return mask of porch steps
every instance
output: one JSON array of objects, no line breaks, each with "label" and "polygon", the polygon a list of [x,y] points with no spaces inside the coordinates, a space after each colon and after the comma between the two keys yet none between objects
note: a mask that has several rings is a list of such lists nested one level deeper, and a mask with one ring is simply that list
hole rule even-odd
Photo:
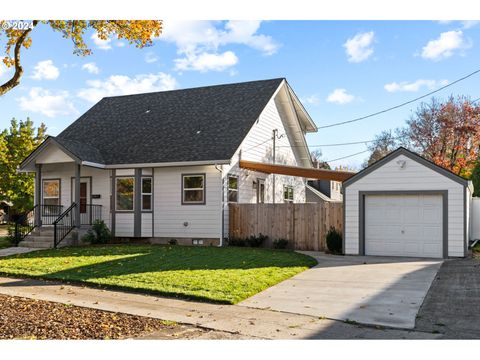
[{"label": "porch steps", "polygon": [[[24,240],[19,243],[18,247],[41,248],[54,248],[54,233],[53,228],[47,228],[40,228],[34,229],[31,234],[27,235]],[[71,231],[66,237],[58,246],[61,247],[72,245],[75,239],[76,234],[75,231]]]}]

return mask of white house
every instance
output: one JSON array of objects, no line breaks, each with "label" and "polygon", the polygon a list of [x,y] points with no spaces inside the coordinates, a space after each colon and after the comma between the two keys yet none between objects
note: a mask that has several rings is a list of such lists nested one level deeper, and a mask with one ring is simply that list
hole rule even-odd
[{"label": "white house", "polygon": [[51,225],[56,221],[58,226],[57,243],[72,229],[91,224],[97,218],[104,220],[115,236],[122,238],[147,238],[154,242],[164,243],[174,239],[183,244],[220,244],[228,231],[228,203],[283,202],[305,202],[305,179],[301,177],[278,175],[248,170],[240,166],[239,159],[261,163],[282,164],[307,168],[313,167],[304,134],[318,129],[285,79],[276,79],[134,95],[109,97],[100,101],[56,137],[50,137],[22,162],[19,171],[35,173],[35,209],[26,217],[34,220],[32,226],[22,234],[27,245],[35,246],[35,237],[28,234],[36,227],[36,235],[52,236]]},{"label": "white house", "polygon": [[471,182],[466,180],[406,149],[400,148],[343,182],[344,196],[344,253],[354,255],[406,256],[440,258],[455,257],[464,257],[467,253],[470,236],[470,217],[473,188]]}]

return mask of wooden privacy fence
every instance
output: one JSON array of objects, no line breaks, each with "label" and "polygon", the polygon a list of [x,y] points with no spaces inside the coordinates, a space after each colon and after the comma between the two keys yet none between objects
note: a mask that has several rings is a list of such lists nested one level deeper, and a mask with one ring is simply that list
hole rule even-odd
[{"label": "wooden privacy fence", "polygon": [[265,246],[271,246],[273,240],[282,238],[289,240],[289,247],[298,250],[309,250],[322,251],[326,249],[325,236],[331,225],[341,232],[343,228],[343,203],[317,203],[287,204],[229,204],[229,237],[244,238],[253,235],[263,234],[269,237],[269,243]]}]

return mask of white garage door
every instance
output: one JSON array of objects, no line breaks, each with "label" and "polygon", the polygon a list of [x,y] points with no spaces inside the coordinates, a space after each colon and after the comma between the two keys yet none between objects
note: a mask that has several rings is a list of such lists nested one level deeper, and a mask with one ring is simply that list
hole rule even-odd
[{"label": "white garage door", "polygon": [[443,257],[442,232],[442,195],[366,195],[365,200],[365,255],[426,257],[439,258]]}]

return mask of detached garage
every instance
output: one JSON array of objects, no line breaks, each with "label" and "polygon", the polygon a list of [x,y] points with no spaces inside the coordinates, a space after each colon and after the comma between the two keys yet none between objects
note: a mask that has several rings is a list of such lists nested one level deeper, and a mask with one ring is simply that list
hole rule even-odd
[{"label": "detached garage", "polygon": [[344,253],[354,255],[374,255],[436,258],[463,257],[467,254],[469,235],[469,217],[473,188],[471,182],[466,180],[404,148],[400,148],[343,182],[344,196]]}]

